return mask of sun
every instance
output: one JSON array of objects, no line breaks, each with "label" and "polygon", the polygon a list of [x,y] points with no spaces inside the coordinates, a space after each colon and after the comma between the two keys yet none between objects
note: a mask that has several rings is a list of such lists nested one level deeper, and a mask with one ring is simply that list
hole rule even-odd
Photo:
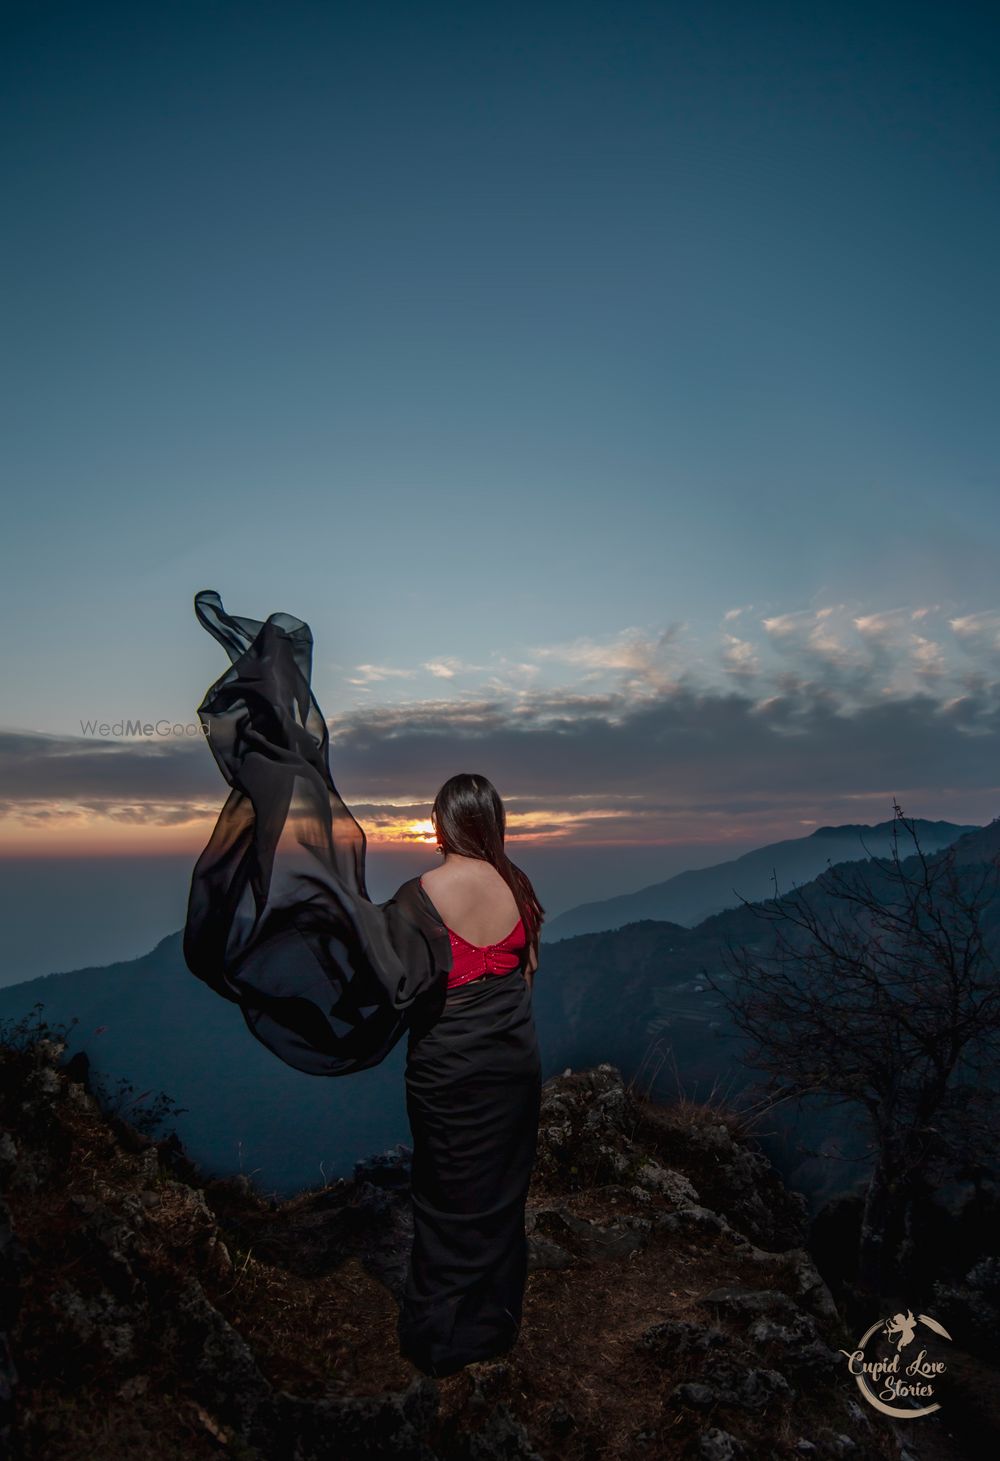
[{"label": "sun", "polygon": [[407,823],[403,830],[403,836],[407,841],[433,842],[436,836],[432,821],[428,820],[415,821]]}]

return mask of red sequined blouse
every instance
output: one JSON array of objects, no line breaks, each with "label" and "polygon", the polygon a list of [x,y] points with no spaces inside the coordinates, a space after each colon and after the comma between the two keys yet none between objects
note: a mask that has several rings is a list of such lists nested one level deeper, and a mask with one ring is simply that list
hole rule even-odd
[{"label": "red sequined blouse", "polygon": [[452,967],[448,974],[447,989],[452,988],[487,974],[503,975],[512,972],[520,964],[520,953],[525,943],[525,932],[523,921],[520,916],[513,929],[498,943],[482,946],[470,943],[445,925],[448,931],[452,954]]}]

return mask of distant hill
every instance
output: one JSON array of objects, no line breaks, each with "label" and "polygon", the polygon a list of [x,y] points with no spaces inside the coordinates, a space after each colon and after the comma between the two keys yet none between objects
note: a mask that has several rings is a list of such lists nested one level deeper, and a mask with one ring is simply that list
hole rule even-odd
[{"label": "distant hill", "polygon": [[[722,1000],[702,979],[704,969],[724,988],[728,979],[722,957],[728,944],[766,952],[771,931],[754,910],[741,905],[710,916],[690,929],[677,922],[640,920],[614,930],[576,936],[544,947],[536,979],[534,1009],[546,1070],[610,1060],[656,1100],[671,1101],[680,1093],[701,1102],[720,1096],[731,1102],[752,1077],[738,1061],[743,1042],[731,1025]],[[818,1102],[804,1106],[802,1115],[778,1112],[773,1123],[775,1135],[764,1147],[790,1185],[809,1194],[814,1206],[850,1185],[864,1168],[850,1165],[865,1150],[859,1137],[845,1126],[844,1113],[829,1116]],[[982,867],[1000,854],[999,820],[955,839],[956,867],[969,869],[970,888],[982,875]],[[797,891],[819,912],[832,904],[825,871]],[[1000,961],[1000,902],[997,898],[984,921],[984,932]],[[833,1160],[799,1151],[801,1142],[828,1152]],[[873,866],[868,879],[875,890],[886,876]],[[920,865],[914,855],[902,863],[914,874]]]},{"label": "distant hill", "polygon": [[237,1007],[219,997],[187,970],[179,931],[162,939],[150,953],[134,960],[40,977],[0,989],[0,1019],[19,1018],[38,1000],[44,1003],[43,1017],[51,1023],[80,1017],[68,1040],[68,1051],[86,1050],[95,1073],[113,1089],[122,1076],[132,1081],[138,1092],[162,1090],[188,1111],[169,1120],[192,1157],[213,1174],[247,1173],[264,1189],[288,1195],[308,1184],[351,1174],[356,1159],[410,1138],[403,1091],[404,1039],[383,1065],[345,1077],[314,1077],[288,1067],[251,1036]]},{"label": "distant hill", "polygon": [[[95,1072],[111,1089],[123,1076],[152,1098],[161,1090],[187,1109],[169,1120],[193,1158],[211,1174],[250,1173],[261,1187],[286,1196],[318,1181],[349,1175],[356,1160],[410,1138],[404,1090],[405,1037],[382,1066],[343,1078],[312,1077],[287,1067],[250,1035],[237,1008],[217,996],[187,971],[177,931],[140,959],[46,976],[0,989],[0,1019],[19,1018],[39,1000],[50,1023],[80,1017],[69,1037],[69,1053],[85,1049]],[[749,1078],[736,1062],[739,1048],[717,999],[699,977],[702,967],[717,971],[725,942],[750,943],[762,939],[760,920],[743,905],[714,914],[694,926],[646,918],[612,931],[584,934],[543,947],[533,1002],[545,1075],[611,1060],[660,1100],[672,1100],[678,1090],[702,1100],[715,1089],[733,1095]],[[844,1164],[809,1160],[775,1145],[769,1151],[788,1180],[819,1200],[844,1185]],[[958,860],[977,866],[1000,850],[1000,822],[965,833],[957,842]],[[824,1139],[826,1117],[797,1131]],[[802,888],[812,897],[823,895],[815,882]]]},{"label": "distant hill", "polygon": [[[706,868],[684,872],[635,892],[576,906],[543,924],[542,941],[547,942],[616,928],[645,919],[665,920],[692,928],[714,913],[739,905],[739,895],[753,902],[775,896],[774,876],[779,894],[818,876],[827,865],[890,854],[890,839],[894,823],[890,820],[876,825],[850,824],[817,828],[807,836],[774,843]],[[915,825],[921,846],[927,854],[949,845],[963,835],[980,829],[975,825],[916,819]],[[900,855],[904,857],[913,851],[912,840],[901,840]]]}]

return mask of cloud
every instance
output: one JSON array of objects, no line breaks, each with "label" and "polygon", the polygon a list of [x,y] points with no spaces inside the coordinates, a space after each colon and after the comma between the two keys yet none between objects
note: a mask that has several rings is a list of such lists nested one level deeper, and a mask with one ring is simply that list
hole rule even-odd
[{"label": "cloud", "polygon": [[910,638],[912,647],[911,656],[915,674],[929,680],[938,680],[944,678],[949,672],[944,648],[939,644],[914,633]]},{"label": "cloud", "polygon": [[[879,819],[891,814],[891,802],[982,794],[984,821],[991,814],[1000,727],[1000,679],[995,661],[1000,614],[942,617],[940,606],[862,613],[835,605],[761,620],[740,619],[741,634],[724,632],[702,645],[683,623],[653,634],[633,627],[605,640],[584,637],[536,648],[533,659],[513,656],[485,683],[447,695],[356,706],[330,722],[331,765],[338,788],[367,830],[391,832],[426,819],[436,788],[459,770],[482,772],[497,784],[511,813],[511,834],[585,842],[668,839],[681,824],[721,835],[742,819],[832,819],[830,808],[842,807],[854,821],[859,800],[877,806]],[[229,791],[203,739],[113,740],[0,731],[0,811],[24,824],[60,826],[79,814],[121,825],[184,826],[216,815]],[[540,684],[539,668],[559,664],[574,671],[569,684]]]},{"label": "cloud", "polygon": [[970,654],[988,657],[994,663],[1000,663],[1000,611],[985,611],[953,617],[949,623],[959,645]]},{"label": "cloud", "polygon": [[0,731],[0,799],[19,803],[46,800],[83,802],[90,798],[111,799],[117,802],[173,803],[180,799],[212,803],[224,781],[202,737],[192,740],[165,739],[155,744],[147,740],[106,739],[87,736],[57,736],[30,732]]},{"label": "cloud", "polygon": [[12,817],[25,827],[73,827],[91,825],[95,816],[119,825],[168,827],[199,824],[218,814],[219,807],[210,803],[160,803],[150,800],[138,800],[130,804],[119,803],[112,799],[91,798],[62,803],[25,799],[0,801],[0,817]]},{"label": "cloud", "polygon": [[760,666],[760,659],[752,643],[727,633],[724,637],[725,643],[722,653],[722,661],[726,670],[733,675],[749,677],[758,673]]},{"label": "cloud", "polygon": [[676,622],[653,635],[636,627],[629,627],[606,639],[583,637],[560,643],[536,646],[530,651],[538,662],[568,665],[578,670],[578,682],[583,685],[594,684],[613,676],[619,693],[635,697],[667,693],[677,685],[684,651],[682,637],[687,625]]},{"label": "cloud", "polygon": [[363,664],[354,667],[356,672],[354,676],[345,676],[347,683],[357,686],[365,686],[373,682],[377,682],[392,678],[413,678],[417,673],[415,669]]},{"label": "cloud", "polygon": [[830,670],[862,667],[865,662],[863,654],[846,643],[836,628],[836,613],[846,606],[840,605],[764,618],[762,624],[774,647],[782,653],[802,658]]}]

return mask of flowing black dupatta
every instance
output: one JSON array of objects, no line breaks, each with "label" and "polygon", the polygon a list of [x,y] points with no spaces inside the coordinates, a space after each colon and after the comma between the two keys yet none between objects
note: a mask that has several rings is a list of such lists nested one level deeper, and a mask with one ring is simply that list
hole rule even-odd
[{"label": "flowing black dupatta", "polygon": [[371,902],[365,886],[365,834],[337,792],[330,772],[328,727],[311,689],[313,638],[308,624],[286,613],[272,613],[265,622],[227,614],[217,591],[203,590],[193,600],[199,621],[226,649],[232,665],[210,688],[198,710],[210,747],[231,790],[208,844],[193,870],[183,941],[184,960],[191,972],[222,996],[238,1004],[253,1035],[289,1065],[315,1075],[344,1075],[379,1064],[401,1037],[418,1008],[425,1014],[444,996],[451,955],[447,931],[417,878],[408,879],[384,905]]}]

